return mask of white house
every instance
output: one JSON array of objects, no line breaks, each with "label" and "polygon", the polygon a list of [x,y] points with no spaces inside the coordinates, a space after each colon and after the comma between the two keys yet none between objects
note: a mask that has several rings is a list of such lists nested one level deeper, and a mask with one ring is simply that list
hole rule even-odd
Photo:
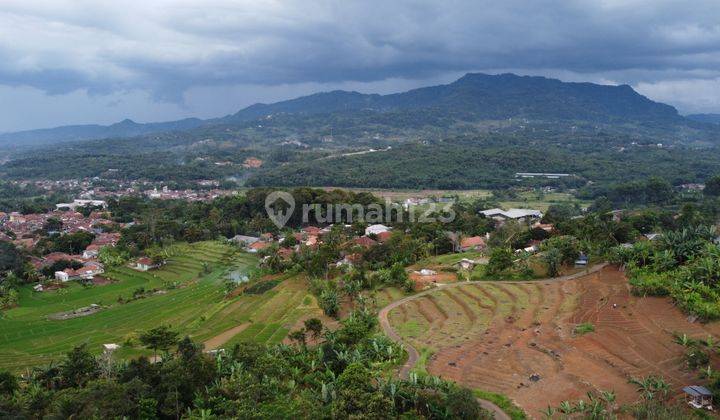
[{"label": "white house", "polygon": [[158,268],[158,265],[153,263],[152,259],[145,257],[138,259],[134,266],[135,269],[141,271],[148,271],[154,268]]},{"label": "white house", "polygon": [[84,259],[88,259],[97,258],[101,247],[100,246],[95,244],[91,244],[85,249],[83,253],[83,257]]},{"label": "white house", "polygon": [[68,268],[63,271],[56,271],[55,274],[55,279],[62,282],[66,282],[70,280],[74,275],[74,270]]},{"label": "white house", "polygon": [[97,263],[93,262],[89,262],[79,269],[75,270],[77,277],[84,279],[91,279],[96,276],[104,273],[104,268],[102,264]]},{"label": "white house", "polygon": [[372,234],[377,235],[381,233],[387,232],[391,230],[391,228],[381,224],[375,224],[368,226],[365,230],[365,235],[367,236]]}]

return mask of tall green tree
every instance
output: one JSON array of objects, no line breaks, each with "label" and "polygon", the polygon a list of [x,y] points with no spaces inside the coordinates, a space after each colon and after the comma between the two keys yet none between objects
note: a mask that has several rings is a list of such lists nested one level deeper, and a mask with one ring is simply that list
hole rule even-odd
[{"label": "tall green tree", "polygon": [[174,345],[178,342],[178,333],[170,328],[169,326],[160,326],[142,333],[139,337],[140,342],[146,347],[153,350],[155,358],[157,357],[157,350],[165,351],[169,350]]}]

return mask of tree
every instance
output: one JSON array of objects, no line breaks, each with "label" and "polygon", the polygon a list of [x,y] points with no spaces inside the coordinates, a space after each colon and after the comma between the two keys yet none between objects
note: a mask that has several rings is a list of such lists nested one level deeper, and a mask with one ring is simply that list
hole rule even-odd
[{"label": "tree", "polygon": [[373,378],[369,370],[359,363],[353,363],[346,368],[336,381],[337,387],[337,398],[333,403],[332,412],[334,418],[354,418],[381,419],[391,417],[392,411],[392,402],[380,393],[376,391],[373,385]]},{"label": "tree", "polygon": [[26,257],[23,252],[10,242],[0,241],[0,273],[3,273],[7,271],[11,271],[18,275],[21,275],[23,270],[24,264]]},{"label": "tree", "polygon": [[575,237],[569,236],[555,236],[543,242],[543,249],[547,251],[555,249],[559,252],[561,264],[570,264],[578,258],[579,254],[579,246],[578,241]]},{"label": "tree", "polygon": [[298,242],[294,235],[290,234],[286,234],[282,243],[283,247],[287,248],[291,248],[298,244]]},{"label": "tree", "polygon": [[153,349],[155,358],[157,357],[157,350],[167,351],[171,347],[178,342],[178,333],[174,331],[168,326],[160,326],[147,331],[141,334],[139,337],[140,342],[147,348]]},{"label": "tree", "polygon": [[490,257],[487,266],[486,270],[489,275],[493,275],[498,274],[512,267],[513,265],[513,253],[511,249],[506,247],[496,247],[491,250]]},{"label": "tree", "polygon": [[716,197],[720,196],[720,175],[716,175],[709,179],[705,183],[705,187],[703,191],[704,195],[712,197]]},{"label": "tree", "polygon": [[484,417],[481,408],[472,392],[466,388],[457,388],[455,387],[448,392],[446,403],[450,412],[450,418],[469,419],[479,419]]},{"label": "tree", "polygon": [[61,230],[63,225],[62,221],[56,217],[49,217],[46,221],[46,222],[43,228],[48,232],[53,231],[57,232]]},{"label": "tree", "polygon": [[321,320],[317,318],[311,318],[304,321],[304,325],[306,330],[311,333],[312,337],[316,340],[321,334],[323,329],[323,325]]},{"label": "tree", "polygon": [[326,315],[334,317],[337,316],[339,309],[339,299],[337,291],[333,289],[327,288],[321,292],[319,298],[319,305],[323,310]]},{"label": "tree", "polygon": [[15,391],[19,389],[19,385],[17,377],[11,373],[3,370],[0,374],[0,395],[4,394],[9,395],[13,394]]},{"label": "tree", "polygon": [[98,378],[100,371],[99,364],[95,357],[87,350],[86,343],[76,347],[68,353],[65,360],[60,367],[60,374],[64,386],[69,387],[83,387],[89,380]]},{"label": "tree", "polygon": [[306,330],[303,328],[296,330],[289,333],[288,338],[291,340],[296,342],[304,347],[306,346],[307,340]]},{"label": "tree", "polygon": [[117,266],[122,265],[130,259],[130,255],[128,251],[122,248],[118,247],[113,247],[105,246],[100,248],[98,258],[101,263],[108,267]]},{"label": "tree", "polygon": [[670,385],[661,377],[651,375],[644,378],[633,378],[628,381],[637,386],[637,392],[641,394],[642,398],[647,401],[656,399],[656,396],[660,395],[660,400],[666,399],[670,390]]},{"label": "tree", "polygon": [[560,251],[556,248],[551,248],[545,252],[543,256],[543,259],[547,267],[547,275],[550,277],[555,277],[559,275],[560,268],[562,263],[562,256]]}]

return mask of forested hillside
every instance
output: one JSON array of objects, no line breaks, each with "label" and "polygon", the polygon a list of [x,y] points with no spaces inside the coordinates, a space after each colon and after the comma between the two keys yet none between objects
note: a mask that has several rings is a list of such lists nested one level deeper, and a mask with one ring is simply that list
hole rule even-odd
[{"label": "forested hillside", "polygon": [[[469,74],[452,83],[388,95],[372,95],[340,91],[321,93],[268,105],[256,104],[230,116],[211,120],[191,120],[154,124],[138,124],[128,121],[107,127],[62,128],[18,135],[19,142],[47,142],[60,139],[73,141],[14,151],[0,167],[0,175],[9,179],[60,179],[94,177],[180,182],[203,179],[231,179],[242,184],[248,179],[250,185],[320,185],[415,188],[420,187],[447,188],[501,187],[512,184],[515,171],[566,172],[578,175],[573,184],[624,180],[628,177],[658,175],[673,183],[702,181],[711,173],[717,172],[716,146],[720,128],[704,120],[696,121],[681,117],[673,107],[649,100],[628,86],[605,86],[586,83],[565,83],[551,78],[504,75]],[[262,160],[259,168],[243,164],[248,157]],[[82,140],[86,135],[111,135],[105,139]],[[127,137],[128,133],[144,133],[140,136]]]}]

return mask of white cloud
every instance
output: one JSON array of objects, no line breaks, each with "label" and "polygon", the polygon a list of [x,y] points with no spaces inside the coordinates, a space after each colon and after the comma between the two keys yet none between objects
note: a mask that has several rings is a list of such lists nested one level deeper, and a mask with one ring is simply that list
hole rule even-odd
[{"label": "white cloud", "polygon": [[720,78],[712,79],[672,80],[660,81],[652,83],[646,83],[642,82],[634,86],[638,92],[657,101],[674,104],[682,114],[713,112],[720,112]]},{"label": "white cloud", "polygon": [[[14,88],[13,98],[25,86],[56,96],[30,95],[49,111],[53,104],[94,104],[102,110],[103,97],[126,97],[140,109],[129,109],[128,117],[141,113],[149,119],[184,116],[202,107],[191,98],[217,94],[210,108],[234,110],[251,98],[268,101],[291,96],[309,86],[328,87],[372,83],[414,86],[419,81],[443,79],[443,75],[486,69],[525,69],[524,73],[558,75],[565,80],[586,80],[642,86],[648,95],[661,94],[686,108],[694,100],[680,82],[720,77],[720,3],[714,0],[696,0],[691,6],[681,0],[605,0],[593,3],[582,0],[505,1],[485,0],[412,1],[248,0],[3,0],[0,12],[0,85]],[[720,111],[712,100],[698,100],[692,107]],[[33,125],[41,119],[20,116],[15,125]],[[656,85],[660,83],[678,85],[672,96]],[[117,120],[124,108],[106,109]],[[86,101],[69,100],[79,95],[89,96]],[[79,110],[72,122],[84,118]],[[67,115],[66,108],[53,114]]]}]

